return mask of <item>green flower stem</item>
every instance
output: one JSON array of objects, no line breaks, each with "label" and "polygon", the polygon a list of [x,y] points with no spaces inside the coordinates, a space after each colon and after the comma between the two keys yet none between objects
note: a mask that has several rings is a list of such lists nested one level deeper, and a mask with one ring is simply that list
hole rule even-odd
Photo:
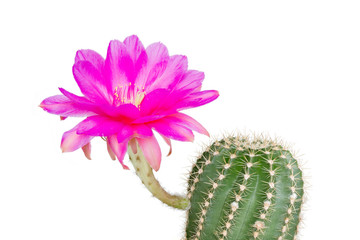
[{"label": "green flower stem", "polygon": [[188,208],[189,204],[189,200],[185,197],[177,195],[172,195],[165,191],[155,177],[153,173],[153,170],[145,158],[140,148],[137,145],[137,151],[138,152],[134,153],[129,145],[128,150],[129,157],[135,169],[137,175],[141,180],[146,187],[153,195],[153,196],[157,198],[164,203],[170,206],[175,208],[184,210]]}]

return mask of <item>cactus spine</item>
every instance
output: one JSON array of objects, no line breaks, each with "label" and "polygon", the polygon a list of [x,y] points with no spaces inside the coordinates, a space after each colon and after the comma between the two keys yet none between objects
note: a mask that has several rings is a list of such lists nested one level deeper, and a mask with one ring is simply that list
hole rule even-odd
[{"label": "cactus spine", "polygon": [[199,158],[193,168],[188,181],[188,196],[191,206],[188,212],[188,220],[186,230],[186,240],[247,240],[251,239],[276,240],[291,240],[296,239],[297,227],[299,223],[301,207],[303,200],[303,183],[302,174],[297,161],[287,149],[278,142],[262,137],[255,137],[238,136],[234,137],[228,137],[213,143]]}]

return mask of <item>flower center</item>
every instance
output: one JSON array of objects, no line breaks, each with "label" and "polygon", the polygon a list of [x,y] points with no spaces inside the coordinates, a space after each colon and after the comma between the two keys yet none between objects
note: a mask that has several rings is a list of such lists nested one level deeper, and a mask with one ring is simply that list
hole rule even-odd
[{"label": "flower center", "polygon": [[114,89],[114,105],[118,106],[122,104],[132,104],[139,108],[140,108],[140,105],[144,98],[146,94],[145,90],[144,92],[144,87],[140,88],[136,84],[132,85],[131,83],[127,84],[129,85],[119,86]]}]

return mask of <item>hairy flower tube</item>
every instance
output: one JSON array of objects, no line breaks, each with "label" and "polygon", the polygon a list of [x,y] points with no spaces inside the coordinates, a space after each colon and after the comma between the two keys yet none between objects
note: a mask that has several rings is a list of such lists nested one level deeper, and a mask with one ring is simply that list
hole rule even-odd
[{"label": "hairy flower tube", "polygon": [[40,106],[47,112],[58,115],[63,119],[70,117],[87,117],[70,130],[64,133],[61,142],[61,148],[63,152],[69,152],[82,148],[86,157],[90,159],[90,141],[95,137],[99,136],[106,140],[108,152],[113,159],[117,158],[124,168],[129,169],[122,161],[129,147],[136,154],[139,148],[148,163],[155,171],[159,171],[161,160],[161,151],[153,132],[157,131],[169,146],[171,152],[171,139],[182,141],[193,141],[194,137],[193,130],[209,136],[206,129],[194,119],[187,115],[179,112],[182,110],[196,107],[206,104],[216,99],[219,94],[214,90],[201,91],[202,82],[204,78],[204,72],[188,69],[186,56],[180,55],[169,56],[166,46],[161,43],[154,43],[145,48],[137,36],[133,35],[126,38],[123,42],[116,40],[110,42],[105,60],[100,54],[92,50],[77,50],[73,67],[73,75],[81,91],[84,96],[78,96],[59,87],[61,94],[47,98],[41,102]]}]

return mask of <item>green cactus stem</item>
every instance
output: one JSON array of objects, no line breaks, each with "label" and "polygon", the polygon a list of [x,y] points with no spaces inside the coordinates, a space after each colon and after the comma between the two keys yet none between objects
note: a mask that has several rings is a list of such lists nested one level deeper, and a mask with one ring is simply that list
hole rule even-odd
[{"label": "green cactus stem", "polygon": [[129,145],[128,150],[129,158],[133,165],[135,169],[137,175],[145,186],[153,195],[153,196],[157,198],[164,203],[172,207],[179,209],[185,210],[189,204],[189,200],[185,196],[175,195],[170,194],[164,190],[153,174],[153,170],[145,158],[139,146],[137,144],[137,150],[135,154]]},{"label": "green cactus stem", "polygon": [[251,239],[260,240],[292,240],[296,238],[304,192],[302,174],[297,161],[288,149],[278,142],[262,137],[232,136],[213,143],[199,158],[193,168],[188,181],[188,197],[190,201],[190,207],[188,211],[188,220],[186,230],[186,239],[191,240],[247,240]]}]

